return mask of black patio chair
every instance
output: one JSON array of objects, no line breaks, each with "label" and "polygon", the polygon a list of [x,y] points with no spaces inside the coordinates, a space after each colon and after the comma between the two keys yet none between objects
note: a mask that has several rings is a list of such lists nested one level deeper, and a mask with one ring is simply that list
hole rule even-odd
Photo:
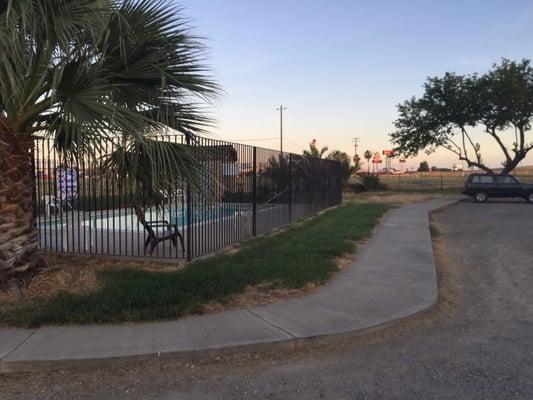
[{"label": "black patio chair", "polygon": [[[144,249],[145,253],[149,246],[149,250],[150,256],[159,243],[170,239],[172,243],[177,250],[177,239],[179,239],[183,251],[185,250],[184,245],[184,240],[182,235],[179,231],[177,225],[168,223],[167,221],[150,221],[140,220],[144,228],[148,233],[147,237],[144,244]],[[160,235],[156,235],[155,228],[162,227],[167,230],[162,234]]]}]

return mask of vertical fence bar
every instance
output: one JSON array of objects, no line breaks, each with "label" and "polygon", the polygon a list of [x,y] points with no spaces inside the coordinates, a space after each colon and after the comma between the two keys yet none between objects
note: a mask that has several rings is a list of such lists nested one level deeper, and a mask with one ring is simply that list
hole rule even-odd
[{"label": "vertical fence bar", "polygon": [[[191,192],[190,183],[187,178],[186,187],[186,214],[187,236],[186,238],[187,242],[187,251],[186,249],[187,257],[187,261],[191,261],[192,257],[191,251],[192,247],[192,237],[191,230],[192,225],[191,221],[192,217],[191,206],[192,206],[191,197]],[[190,136],[186,134],[186,144],[190,147]]]},{"label": "vertical fence bar", "polygon": [[292,153],[289,153],[288,172],[288,219],[289,223],[292,222]]},{"label": "vertical fence bar", "polygon": [[[54,189],[51,186],[51,170],[52,170],[51,166],[50,151],[49,140],[46,140],[46,152],[47,158],[46,162],[47,176],[47,183],[48,205],[48,216],[45,215],[45,220],[48,226],[48,236],[50,248],[57,251],[57,232],[54,228],[55,238],[55,243],[53,240],[52,226],[51,219],[52,219],[51,202],[50,204],[52,194]],[[54,207],[54,217],[58,216],[57,215],[57,207]],[[54,183],[55,181],[55,175],[54,177]],[[44,142],[43,145],[44,148]]]},{"label": "vertical fence bar", "polygon": [[253,150],[253,169],[252,174],[253,172],[252,185],[252,235],[256,237],[257,219],[257,166],[256,168],[257,157],[256,153],[257,149],[254,145]]},{"label": "vertical fence bar", "polygon": [[33,181],[32,194],[32,224],[34,228],[37,232],[37,239],[40,243],[40,231],[39,226],[37,222],[37,217],[38,209],[40,205],[38,193],[39,188],[38,187],[38,174],[36,171],[36,165],[35,148],[39,149],[38,148],[38,144],[33,140],[31,150],[31,172]]},{"label": "vertical fence bar", "polygon": [[[38,150],[38,154],[40,154],[41,161],[39,164],[41,169],[42,175],[42,179],[38,181],[41,186],[41,190],[40,194],[43,207],[40,213],[44,214],[44,219],[42,214],[40,218],[39,217],[40,224],[44,238],[44,249],[48,248],[48,238],[46,230],[46,225],[43,225],[43,221],[45,224],[47,220],[46,209],[47,206],[46,201],[47,197],[45,197],[48,193],[47,188],[48,178],[47,174],[46,169],[44,149],[44,139],[42,139],[37,142]],[[41,249],[43,249],[42,243],[40,243]]]},{"label": "vertical fence bar", "polygon": [[309,162],[309,167],[308,172],[309,176],[308,181],[310,193],[309,191],[309,210],[308,215],[313,213],[314,211],[314,181],[313,176],[314,178],[314,172],[313,167],[314,163],[311,159]]}]

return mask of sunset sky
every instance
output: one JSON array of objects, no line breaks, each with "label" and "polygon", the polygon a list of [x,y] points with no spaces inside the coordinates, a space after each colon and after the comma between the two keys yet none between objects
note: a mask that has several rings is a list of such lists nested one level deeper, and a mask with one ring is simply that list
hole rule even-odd
[{"label": "sunset sky", "polygon": [[[226,93],[213,110],[218,126],[212,131],[215,137],[271,148],[279,148],[279,115],[275,108],[282,104],[287,107],[284,116],[284,150],[300,153],[313,138],[322,146],[345,151],[353,155],[352,137],[360,137],[359,155],[367,149],[378,151],[391,148],[388,138],[396,115],[396,104],[414,95],[420,95],[425,78],[451,71],[461,73],[484,72],[502,57],[512,59],[533,58],[533,2],[523,1],[353,1],[272,0],[268,1],[220,0],[180,0],[185,16],[191,18],[195,33],[206,38],[209,49],[209,66]],[[412,167],[425,158],[431,166],[450,167],[456,161],[453,154],[442,150],[430,156],[422,155],[406,164]],[[503,159],[492,141],[480,139],[484,161],[494,167]],[[531,154],[524,164],[533,164]]]}]

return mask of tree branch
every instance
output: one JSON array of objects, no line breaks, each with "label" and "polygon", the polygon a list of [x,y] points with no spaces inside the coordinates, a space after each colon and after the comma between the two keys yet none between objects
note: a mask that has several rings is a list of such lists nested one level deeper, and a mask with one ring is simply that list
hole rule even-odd
[{"label": "tree branch", "polygon": [[482,170],[488,173],[493,173],[493,170],[483,164],[482,163],[469,160],[467,157],[459,157],[460,160],[465,161],[466,161],[469,167],[473,166],[477,167]]},{"label": "tree branch", "polygon": [[447,148],[451,151],[460,156],[462,155],[461,150],[461,148],[450,138],[448,138],[448,141],[452,143],[458,150],[460,152],[457,152],[453,150],[450,149],[452,148],[445,147]]},{"label": "tree branch", "polygon": [[462,147],[464,152],[464,156],[467,157],[467,152],[465,142],[465,131],[461,126],[462,138]]},{"label": "tree branch", "polygon": [[[480,163],[481,161],[481,155],[479,152],[477,147],[473,142],[467,131],[463,128],[465,127],[461,127],[461,128],[464,133],[464,134],[468,139],[476,155],[477,162]],[[466,150],[465,152],[465,157],[466,155]]]},{"label": "tree branch", "polygon": [[466,155],[464,157],[461,151],[462,150],[453,140],[449,139],[447,140],[452,143],[458,150],[454,150],[449,144],[448,146],[444,145],[444,149],[445,148],[458,156],[459,160],[466,161],[469,167],[473,166],[477,167],[482,170],[489,173],[493,173],[492,169],[489,168],[480,162],[480,160],[474,161],[470,160]]},{"label": "tree branch", "polygon": [[455,150],[449,146],[442,146],[446,149],[450,151],[460,157],[461,155],[461,153]]},{"label": "tree branch", "polygon": [[524,150],[525,138],[524,128],[523,126],[519,126],[518,129],[519,129],[520,139],[520,151],[522,151]]},{"label": "tree branch", "polygon": [[495,132],[495,128],[489,128],[487,125],[486,130],[486,132],[490,134],[497,142],[504,153],[504,154],[506,158],[506,162],[509,163],[513,160],[511,158],[508,150],[499,137]]}]

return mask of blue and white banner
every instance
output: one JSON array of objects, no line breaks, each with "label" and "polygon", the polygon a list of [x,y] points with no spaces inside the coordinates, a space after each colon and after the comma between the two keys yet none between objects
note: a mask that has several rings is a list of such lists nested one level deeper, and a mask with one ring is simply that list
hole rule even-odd
[{"label": "blue and white banner", "polygon": [[77,174],[76,169],[70,167],[66,168],[61,167],[56,170],[57,188],[57,199],[63,201],[72,201],[78,197]]}]

